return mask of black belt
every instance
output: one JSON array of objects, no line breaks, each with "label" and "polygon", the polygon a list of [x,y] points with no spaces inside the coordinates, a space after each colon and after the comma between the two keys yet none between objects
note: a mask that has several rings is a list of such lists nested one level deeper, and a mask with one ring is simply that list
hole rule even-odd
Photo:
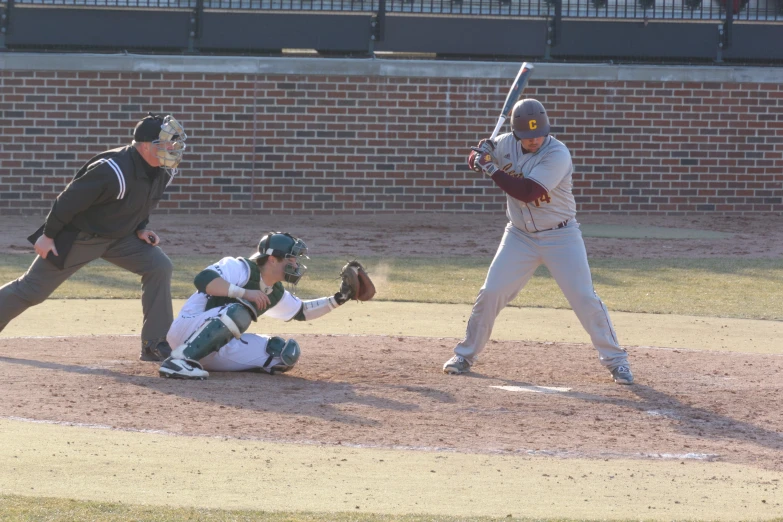
[{"label": "black belt", "polygon": [[563,228],[567,225],[570,220],[568,219],[564,221],[549,229],[547,229],[535,231],[535,233],[546,231],[554,230]]}]

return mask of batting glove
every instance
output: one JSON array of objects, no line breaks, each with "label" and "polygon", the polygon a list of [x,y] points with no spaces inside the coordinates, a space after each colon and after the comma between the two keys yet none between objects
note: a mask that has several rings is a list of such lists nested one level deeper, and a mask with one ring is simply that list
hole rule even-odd
[{"label": "batting glove", "polygon": [[468,163],[470,168],[476,172],[485,172],[485,169],[478,164],[478,158],[483,155],[489,155],[491,156],[495,149],[495,144],[492,140],[482,139],[477,146],[471,147],[472,152],[469,157]]},{"label": "batting glove", "polygon": [[495,143],[491,140],[487,139],[482,139],[478,144],[479,151],[491,154],[493,153],[496,147]]},{"label": "batting glove", "polygon": [[480,172],[484,172],[487,176],[491,176],[500,169],[494,164],[492,157],[489,153],[483,152],[477,152],[476,156],[474,160],[474,168],[476,167],[480,169]]}]

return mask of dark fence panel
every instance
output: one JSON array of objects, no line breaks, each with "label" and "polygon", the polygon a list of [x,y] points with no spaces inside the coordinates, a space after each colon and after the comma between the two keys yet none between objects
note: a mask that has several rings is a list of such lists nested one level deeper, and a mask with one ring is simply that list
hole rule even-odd
[{"label": "dark fence panel", "polygon": [[271,12],[257,12],[233,13],[205,11],[202,17],[202,31],[196,46],[203,51],[260,51],[277,52],[285,48],[314,49],[320,51],[362,52],[367,53],[369,48],[371,23],[371,13],[357,14],[319,14],[311,12],[299,14],[286,14]]},{"label": "dark fence panel", "polygon": [[605,21],[597,23],[586,20],[563,20],[558,43],[551,51],[552,56],[565,57],[601,57],[634,56],[704,59],[712,59],[716,57],[719,40],[718,23],[692,23],[688,24],[659,22],[653,23],[634,23]]},{"label": "dark fence panel", "polygon": [[375,45],[375,50],[394,52],[417,52],[436,53],[440,55],[482,56],[543,56],[546,44],[547,25],[545,20],[515,19],[510,20],[496,19],[447,18],[403,16],[395,15],[386,17],[383,41]]},{"label": "dark fence panel", "polygon": [[191,15],[188,11],[163,11],[51,8],[25,8],[17,5],[12,12],[12,19],[6,35],[6,45],[10,47],[27,47],[126,49],[161,50],[186,48],[190,31]]},{"label": "dark fence panel", "polygon": [[368,55],[375,51],[406,53],[428,53],[451,58],[485,58],[562,59],[652,61],[716,61],[780,63],[783,59],[783,0],[0,0],[0,50],[29,48],[86,50],[115,49],[154,51],[253,53],[277,53],[284,49],[314,49],[322,53]]},{"label": "dark fence panel", "polygon": [[732,30],[732,44],[723,54],[724,59],[744,59],[750,56],[759,61],[783,61],[783,25],[770,25],[739,23],[734,23]]}]

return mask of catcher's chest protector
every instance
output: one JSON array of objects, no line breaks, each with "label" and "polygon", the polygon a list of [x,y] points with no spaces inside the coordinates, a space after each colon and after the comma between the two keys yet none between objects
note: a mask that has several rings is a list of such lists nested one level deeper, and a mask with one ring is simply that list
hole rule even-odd
[{"label": "catcher's chest protector", "polygon": [[[246,264],[250,271],[250,276],[248,282],[243,288],[250,290],[261,290],[261,278],[259,266],[255,262],[242,258],[238,258]],[[272,287],[272,292],[267,294],[270,300],[270,305],[264,309],[258,311],[257,315],[261,315],[266,311],[275,306],[284,296],[285,290],[281,282],[277,282]],[[232,303],[238,302],[235,298],[220,296],[210,296],[207,301],[206,310]]]}]

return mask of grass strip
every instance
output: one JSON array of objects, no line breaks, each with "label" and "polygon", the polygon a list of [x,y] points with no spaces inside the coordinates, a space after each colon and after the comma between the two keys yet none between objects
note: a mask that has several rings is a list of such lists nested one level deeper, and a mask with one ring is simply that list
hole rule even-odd
[{"label": "grass strip", "polygon": [[[710,258],[706,259],[655,259],[649,260],[599,259],[591,263],[594,287],[610,310],[638,313],[671,314],[775,320],[783,320],[783,259]],[[368,258],[363,259],[378,288],[377,300],[462,304],[471,304],[483,282],[491,258]],[[52,295],[56,298],[136,298],[140,293],[139,278],[100,259],[77,273]],[[333,294],[339,286],[338,272],[345,259],[319,256],[308,261],[309,272],[297,288],[297,296],[310,298]],[[571,308],[545,267],[540,267],[525,289],[512,301],[511,306],[564,309]],[[173,298],[185,298],[193,292],[192,277],[215,259],[201,256],[173,256],[175,267],[172,286]],[[0,259],[0,282],[12,280],[24,272],[32,259],[30,255],[2,255]]]},{"label": "grass strip", "polygon": [[[120,503],[84,501],[79,500],[43,497],[30,497],[15,495],[0,495],[0,517],[6,522],[39,522],[44,520],[48,522],[96,521],[107,522],[126,522],[131,520],[137,522],[185,521],[232,522],[311,522],[315,521],[348,522],[472,522],[540,520],[536,519],[509,517],[496,518],[492,517],[465,517],[410,515],[385,515],[366,513],[348,513],[274,512],[243,510],[228,510],[193,508],[179,508],[155,506],[135,505]],[[550,522],[567,520],[559,518],[544,519]]]}]

